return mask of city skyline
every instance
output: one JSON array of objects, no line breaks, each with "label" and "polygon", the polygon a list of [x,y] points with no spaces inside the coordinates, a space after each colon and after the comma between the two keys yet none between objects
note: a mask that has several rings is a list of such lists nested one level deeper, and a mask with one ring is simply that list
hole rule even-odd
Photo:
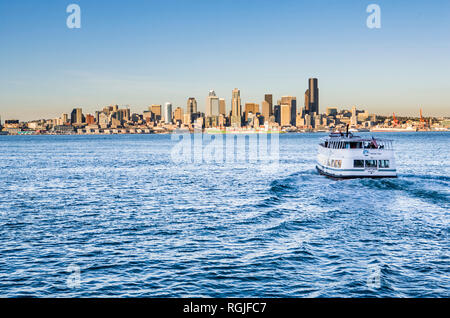
[{"label": "city skyline", "polygon": [[[423,1],[396,2],[378,1],[382,15],[382,29],[369,29],[366,25],[368,2],[352,1],[337,4],[327,0],[318,4],[302,1],[227,1],[223,2],[197,1],[184,2],[175,0],[162,2],[132,1],[127,4],[102,1],[76,1],[82,11],[82,28],[75,31],[65,26],[67,2],[56,3],[48,0],[37,3],[27,0],[0,4],[0,31],[1,39],[0,65],[3,71],[0,77],[0,114],[3,119],[31,120],[38,118],[53,118],[74,107],[80,107],[91,113],[107,104],[130,105],[133,112],[140,112],[153,103],[172,103],[173,107],[186,107],[186,98],[196,96],[199,111],[205,112],[205,101],[209,90],[214,89],[218,97],[225,97],[228,113],[231,106],[230,91],[237,86],[241,89],[241,108],[248,102],[261,103],[263,95],[269,92],[275,96],[296,96],[298,105],[303,105],[306,78],[320,78],[320,104],[324,107],[362,107],[372,113],[388,115],[395,111],[398,115],[416,116],[421,107],[428,116],[449,116],[450,84],[445,75],[450,71],[449,19],[450,5],[445,1],[435,1],[436,6],[429,6]],[[277,17],[283,17],[283,23],[277,23]]]}]

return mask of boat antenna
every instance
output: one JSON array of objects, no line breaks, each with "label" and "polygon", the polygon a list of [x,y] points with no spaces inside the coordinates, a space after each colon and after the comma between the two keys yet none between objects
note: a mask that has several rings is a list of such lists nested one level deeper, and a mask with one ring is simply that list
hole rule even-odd
[{"label": "boat antenna", "polygon": [[349,124],[347,124],[346,127],[346,137],[349,137]]}]

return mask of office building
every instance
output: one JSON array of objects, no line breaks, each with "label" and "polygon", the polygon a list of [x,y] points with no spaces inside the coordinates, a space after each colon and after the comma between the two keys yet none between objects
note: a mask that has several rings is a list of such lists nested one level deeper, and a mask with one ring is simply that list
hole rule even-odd
[{"label": "office building", "polygon": [[195,98],[194,97],[190,97],[187,102],[187,114],[189,115],[193,115],[191,114],[197,113],[197,102]]},{"label": "office building", "polygon": [[329,116],[336,116],[338,113],[338,111],[336,107],[327,107],[326,110],[326,115]]},{"label": "office building", "polygon": [[153,120],[156,121],[161,121],[162,119],[162,106],[160,105],[155,105],[155,104],[151,106],[150,109],[153,114]]},{"label": "office building", "polygon": [[172,122],[172,104],[168,102],[164,104],[163,116],[162,121],[163,119],[166,124],[171,124]]},{"label": "office building", "polygon": [[234,126],[240,127],[241,126],[242,116],[241,101],[240,94],[240,90],[236,88],[232,91],[232,103],[231,124]]},{"label": "office building", "polygon": [[290,96],[283,96],[280,101],[280,105],[289,105],[290,113],[290,125],[296,126],[296,116],[297,110],[296,101],[296,97]]},{"label": "office building", "polygon": [[86,120],[86,124],[89,125],[94,125],[95,123],[95,117],[93,115],[89,114],[88,115],[87,114],[85,118]]},{"label": "office building", "polygon": [[274,114],[273,114],[275,122],[279,124],[280,126],[281,124],[281,106],[279,105],[275,105],[274,108]]},{"label": "office building", "polygon": [[225,99],[221,98],[219,100],[219,113],[224,116],[226,116],[226,104]]},{"label": "office building", "polygon": [[206,100],[206,104],[205,113],[206,117],[217,116],[219,116],[220,112],[220,104],[219,99],[216,95],[216,94],[214,90],[210,90],[209,95]]},{"label": "office building", "polygon": [[310,78],[309,81],[309,87],[305,94],[305,107],[306,113],[310,115],[314,113],[318,114],[319,112],[319,96],[318,79],[316,78]]},{"label": "office building", "polygon": [[280,124],[282,126],[290,126],[291,124],[291,105],[287,104],[282,104],[281,106],[280,115],[281,113]]},{"label": "office building", "polygon": [[249,113],[256,115],[258,112],[259,114],[259,104],[253,103],[246,103],[245,106],[244,121],[247,122],[249,118]]},{"label": "office building", "polygon": [[80,125],[84,122],[83,117],[82,109],[80,108],[75,108],[71,113],[71,124],[76,125]]},{"label": "office building", "polygon": [[179,123],[183,122],[183,109],[181,107],[177,107],[174,112],[174,122],[176,123],[181,122]]}]

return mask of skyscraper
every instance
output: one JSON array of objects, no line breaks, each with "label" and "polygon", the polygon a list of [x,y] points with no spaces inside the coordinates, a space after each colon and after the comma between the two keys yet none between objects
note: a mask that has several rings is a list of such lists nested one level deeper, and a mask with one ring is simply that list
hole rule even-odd
[{"label": "skyscraper", "polygon": [[83,116],[82,109],[80,108],[75,108],[71,113],[71,124],[77,124],[79,125],[83,123]]},{"label": "skyscraper", "polygon": [[249,117],[249,113],[252,113],[253,115],[257,115],[255,114],[259,113],[259,105],[255,103],[246,103],[245,106],[244,121],[247,122]]},{"label": "skyscraper", "polygon": [[153,114],[155,122],[156,121],[160,121],[162,118],[162,114],[161,105],[152,105],[150,110]]},{"label": "skyscraper", "polygon": [[197,113],[197,102],[195,98],[194,97],[190,97],[187,102],[187,114],[191,115],[195,113]]},{"label": "skyscraper", "polygon": [[237,126],[239,127],[241,126],[241,122],[242,112],[241,105],[240,90],[236,88],[232,91],[232,112],[231,123],[233,126]]},{"label": "skyscraper", "polygon": [[309,99],[310,95],[309,90],[308,88],[305,92],[305,100],[304,105],[305,113],[308,114],[310,113],[310,97]]},{"label": "skyscraper", "polygon": [[291,115],[291,106],[288,104],[282,104],[281,107],[281,117],[280,122],[281,120],[281,126],[288,126],[292,124]]},{"label": "skyscraper", "polygon": [[281,109],[280,105],[275,105],[274,108],[274,114],[273,114],[275,118],[275,122],[279,124],[281,124]]},{"label": "skyscraper", "polygon": [[219,100],[219,112],[220,114],[225,116],[226,114],[226,104],[225,99],[221,98]]},{"label": "skyscraper", "polygon": [[181,107],[177,107],[174,112],[174,119],[175,123],[180,122],[184,121],[183,120],[183,109]]},{"label": "skyscraper", "polygon": [[265,94],[265,96],[264,100],[268,102],[270,106],[271,110],[273,106],[273,95],[271,94]]},{"label": "skyscraper", "polygon": [[219,116],[220,112],[220,106],[219,99],[216,95],[215,91],[214,90],[210,90],[209,95],[206,100],[206,106],[205,113],[206,117],[215,116]]},{"label": "skyscraper", "polygon": [[63,125],[68,123],[68,115],[69,114],[63,113],[61,117],[61,118]]},{"label": "skyscraper", "polygon": [[280,104],[283,105],[289,105],[290,109],[290,124],[294,126],[296,125],[296,121],[295,123],[297,110],[296,101],[296,97],[290,96],[283,96],[281,99]]},{"label": "skyscraper", "polygon": [[171,124],[172,122],[172,104],[168,102],[164,104],[163,117],[164,122],[167,124]]},{"label": "skyscraper", "polygon": [[[318,79],[316,78],[310,78],[309,81],[309,89],[306,91],[305,96],[305,105],[306,113],[310,114],[314,113],[318,114],[319,112],[319,96]],[[308,102],[308,106],[307,108],[306,102]]]},{"label": "skyscraper", "polygon": [[270,116],[273,115],[273,96],[270,94],[266,94],[261,106],[262,106],[262,116],[264,117],[264,121],[269,121]]}]

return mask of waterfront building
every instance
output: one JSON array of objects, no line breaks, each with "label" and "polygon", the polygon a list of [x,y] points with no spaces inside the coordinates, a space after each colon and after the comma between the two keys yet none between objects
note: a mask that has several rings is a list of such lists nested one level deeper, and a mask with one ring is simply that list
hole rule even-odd
[{"label": "waterfront building", "polygon": [[352,109],[352,114],[350,124],[352,126],[356,126],[358,124],[357,117],[357,111],[356,106],[353,106]]},{"label": "waterfront building", "polygon": [[54,127],[50,130],[54,133],[59,134],[73,134],[75,131],[73,127],[74,126],[68,125],[55,125],[57,126],[52,126]]},{"label": "waterfront building", "polygon": [[91,125],[95,124],[95,117],[92,115],[91,114],[87,114],[86,117],[86,123],[87,125]]},{"label": "waterfront building", "polygon": [[120,119],[122,123],[131,121],[130,120],[131,114],[129,107],[121,109],[120,109],[117,111],[119,115],[119,119]]},{"label": "waterfront building", "polygon": [[171,124],[172,122],[172,104],[168,102],[164,104],[163,118],[161,119],[167,124]]},{"label": "waterfront building", "polygon": [[368,120],[370,116],[369,112],[365,110],[363,111],[362,111],[357,114],[357,118],[358,122],[364,122]]}]

